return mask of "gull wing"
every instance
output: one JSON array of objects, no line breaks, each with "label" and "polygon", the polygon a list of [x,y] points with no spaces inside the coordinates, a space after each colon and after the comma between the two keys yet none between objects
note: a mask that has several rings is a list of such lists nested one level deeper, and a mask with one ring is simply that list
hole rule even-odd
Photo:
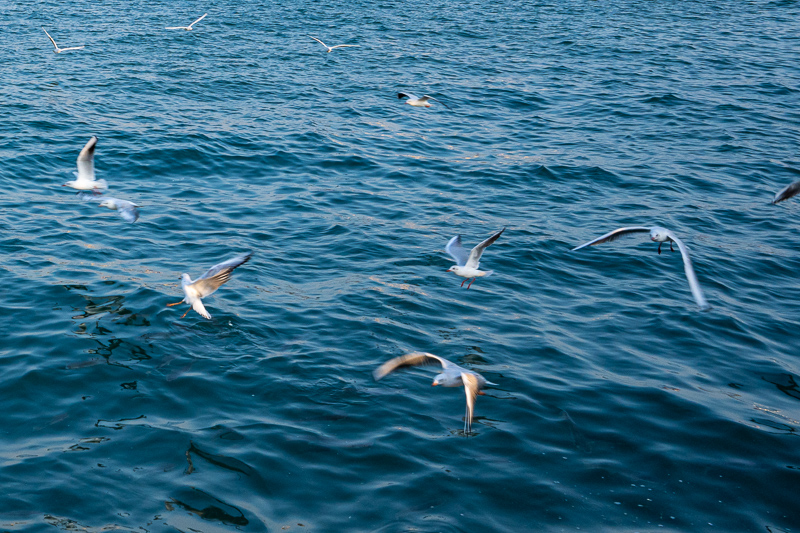
[{"label": "gull wing", "polygon": [[54,40],[46,30],[43,26],[42,28],[43,30],[51,41],[57,51],[59,49],[55,41]]},{"label": "gull wing", "polygon": [[624,227],[608,233],[600,237],[571,250],[575,251],[585,247],[607,242],[613,241],[623,236],[631,233],[650,232],[652,228],[646,227]]},{"label": "gull wing", "polygon": [[61,51],[78,50],[83,49],[86,47],[84,46],[80,46],[78,47],[74,47],[62,48]]},{"label": "gull wing", "polygon": [[126,202],[123,206],[118,207],[118,211],[121,217],[125,220],[130,223],[135,223],[138,219],[140,214],[138,209],[136,205],[129,202]]},{"label": "gull wing", "polygon": [[480,385],[477,376],[473,373],[461,372],[461,379],[465,389],[466,399],[465,431],[467,432],[471,431],[475,400],[478,394]]},{"label": "gull wing", "polygon": [[230,279],[234,270],[238,267],[246,263],[252,257],[252,252],[247,253],[233,258],[222,263],[217,264],[211,268],[199,278],[190,284],[195,290],[200,298],[208,296],[215,292],[219,287]]},{"label": "gull wing", "polygon": [[457,235],[450,240],[446,246],[445,251],[455,259],[458,266],[465,266],[471,254],[462,246],[461,240],[461,236]]},{"label": "gull wing", "polygon": [[788,199],[800,193],[800,181],[796,181],[782,189],[776,194],[772,203],[775,204]]},{"label": "gull wing", "polygon": [[195,24],[199,22],[204,19],[207,15],[207,13],[206,13],[193,22],[188,26],[190,28]]},{"label": "gull wing", "polygon": [[686,276],[692,293],[697,303],[701,310],[707,310],[711,307],[706,300],[700,286],[692,265],[688,251],[685,245],[671,232],[667,230],[667,235],[671,240],[677,244],[681,253],[684,265]]},{"label": "gull wing", "polygon": [[414,100],[418,99],[417,98],[416,96],[410,93],[401,93],[403,92],[397,94],[399,99],[408,98]]},{"label": "gull wing", "polygon": [[337,45],[330,48],[333,49],[344,47],[356,47],[359,45],[355,45],[343,44],[341,45]]},{"label": "gull wing", "polygon": [[78,180],[83,180],[94,181],[95,177],[94,165],[93,161],[94,157],[95,147],[98,140],[96,136],[92,136],[81,151],[77,159],[78,175]]},{"label": "gull wing", "polygon": [[315,37],[311,36],[309,36],[309,37],[323,45],[324,47],[329,48],[326,44],[319,39]]},{"label": "gull wing", "polygon": [[188,28],[186,27],[167,27],[164,29],[171,30],[185,30]]},{"label": "gull wing", "polygon": [[451,109],[448,105],[443,102],[442,102],[435,98],[428,95],[424,95],[420,100],[422,101],[431,100],[435,101],[441,104],[445,107],[449,109]]},{"label": "gull wing", "polygon": [[384,363],[373,372],[373,376],[376,381],[384,377],[388,374],[400,368],[411,366],[422,366],[436,364],[440,364],[444,370],[453,364],[445,359],[430,353],[420,352],[413,352],[389,360]]},{"label": "gull wing", "polygon": [[487,247],[497,240],[506,228],[504,228],[490,237],[480,243],[472,249],[466,262],[466,266],[469,268],[478,268],[480,258],[486,247]]}]

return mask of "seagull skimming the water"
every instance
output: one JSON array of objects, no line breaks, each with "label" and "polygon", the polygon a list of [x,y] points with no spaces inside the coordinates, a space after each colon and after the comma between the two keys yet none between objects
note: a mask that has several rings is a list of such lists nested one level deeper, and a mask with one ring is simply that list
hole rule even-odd
[{"label": "seagull skimming the water", "polygon": [[415,352],[393,358],[383,364],[373,372],[374,379],[379,380],[388,374],[398,369],[409,366],[417,366],[439,364],[442,368],[442,372],[435,377],[432,386],[440,385],[446,387],[452,387],[463,386],[466,394],[465,433],[471,431],[475,400],[478,395],[484,395],[481,389],[488,385],[496,385],[475,372],[464,368],[443,358],[430,353]]},{"label": "seagull skimming the water", "polygon": [[187,26],[185,27],[168,27],[164,29],[171,30],[181,30],[192,31],[195,24],[199,22],[207,16],[207,12],[205,14]]},{"label": "seagull skimming the water", "polygon": [[84,46],[74,47],[63,48],[59,48],[55,41],[46,30],[43,26],[42,28],[43,30],[46,34],[52,43],[54,47],[55,48],[54,53],[60,53],[64,51],[75,50],[79,50],[85,48]]},{"label": "seagull skimming the water", "polygon": [[104,197],[99,205],[101,207],[106,207],[113,210],[117,210],[121,217],[130,223],[134,223],[139,217],[139,212],[138,208],[140,206],[129,201],[115,198]]},{"label": "seagull skimming the water", "polygon": [[[252,251],[213,266],[199,278],[193,282],[187,273],[182,274],[182,287],[185,294],[185,298],[179,302],[171,304],[167,304],[167,306],[174,306],[184,303],[191,305],[193,309],[206,319],[210,319],[211,315],[206,310],[201,299],[212,294],[223,284],[230,280],[233,272],[236,268],[246,263],[252,257]],[[185,317],[189,310],[180,317]]]},{"label": "seagull skimming the water", "polygon": [[354,45],[344,44],[333,46],[332,47],[327,45],[319,39],[315,37],[311,36],[309,37],[318,42],[327,48],[327,52],[329,53],[333,51],[333,50],[337,48],[350,47],[356,47],[359,45]]},{"label": "seagull skimming the water", "polygon": [[76,180],[66,182],[63,186],[67,186],[78,190],[101,191],[107,189],[107,184],[105,180],[95,180],[94,161],[94,157],[95,147],[98,140],[96,136],[92,136],[81,151],[77,159],[77,166],[78,170],[76,174],[77,178]]},{"label": "seagull skimming the water", "polygon": [[701,289],[692,265],[688,250],[681,240],[676,237],[671,231],[661,227],[626,227],[615,230],[600,237],[573,249],[575,251],[585,247],[615,240],[622,236],[633,233],[649,233],[652,241],[659,242],[658,253],[661,254],[661,245],[665,242],[670,242],[670,251],[674,251],[672,244],[677,244],[682,256],[686,276],[692,293],[697,303],[701,310],[705,310],[710,309]]},{"label": "seagull skimming the water", "polygon": [[474,278],[467,287],[468,290],[477,277],[482,277],[491,275],[494,271],[483,271],[479,270],[479,262],[482,254],[487,247],[497,240],[506,228],[504,228],[477,245],[469,252],[462,246],[460,234],[452,238],[445,247],[446,251],[456,260],[457,264],[449,268],[446,272],[452,272],[457,275],[465,278],[461,284],[461,288],[466,280],[471,277]]},{"label": "seagull skimming the water", "polygon": [[800,193],[800,181],[795,181],[782,189],[776,194],[772,202],[774,205],[780,202],[788,199]]},{"label": "seagull skimming the water", "polygon": [[398,93],[398,99],[409,98],[405,103],[412,106],[419,107],[424,107],[428,108],[432,106],[428,101],[435,101],[443,105],[450,110],[450,107],[435,98],[428,95],[418,98],[414,95],[410,93]]}]

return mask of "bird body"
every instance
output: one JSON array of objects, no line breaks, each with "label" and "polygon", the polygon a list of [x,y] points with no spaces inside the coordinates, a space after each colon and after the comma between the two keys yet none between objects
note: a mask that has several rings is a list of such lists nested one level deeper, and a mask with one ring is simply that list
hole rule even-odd
[{"label": "bird body", "polygon": [[[233,270],[249,261],[253,252],[249,252],[218,264],[212,267],[194,282],[187,273],[183,273],[181,278],[182,282],[182,286],[185,296],[182,301],[172,304],[166,304],[170,307],[184,303],[191,305],[194,310],[206,319],[211,319],[211,315],[206,310],[202,302],[202,298],[209,296],[215,292],[221,285],[225,283],[231,278]],[[186,313],[181,317],[185,317]]]},{"label": "bird body", "polygon": [[57,45],[55,41],[46,30],[42,26],[43,31],[45,32],[49,39],[52,43],[54,47],[54,53],[58,54],[65,51],[75,50],[79,50],[85,48],[85,46],[73,47],[61,48]]},{"label": "bird body", "polygon": [[419,98],[414,95],[410,93],[398,93],[398,99],[408,98],[405,103],[412,106],[419,107],[425,107],[427,108],[431,107],[430,101],[435,101],[442,104],[449,109],[449,106],[438,100],[428,95],[424,95],[423,97]]},{"label": "bird body", "polygon": [[414,352],[391,359],[384,363],[373,372],[374,379],[379,380],[395,370],[405,367],[438,364],[442,365],[442,372],[435,376],[432,386],[456,387],[463,386],[466,394],[465,432],[471,431],[472,422],[474,411],[474,403],[477,395],[483,395],[482,389],[489,385],[495,385],[476,372],[464,368],[448,360],[430,353],[420,352]]},{"label": "bird body", "polygon": [[206,13],[189,25],[184,27],[168,27],[164,29],[171,30],[179,30],[192,31],[194,25],[204,19],[207,15],[207,13]]},{"label": "bird body", "polygon": [[332,52],[333,50],[337,48],[352,47],[356,47],[359,45],[354,45],[344,44],[333,46],[329,46],[316,37],[311,36],[309,37],[321,44],[326,48],[328,53]]},{"label": "bird body", "polygon": [[450,267],[446,272],[452,272],[458,276],[465,278],[461,285],[462,287],[467,278],[474,278],[467,287],[468,290],[477,277],[483,277],[491,275],[494,271],[483,271],[479,269],[481,256],[486,247],[490,245],[498,239],[505,229],[504,228],[480,243],[469,252],[461,245],[461,236],[458,235],[450,240],[446,246],[446,251],[456,260],[457,264]]},{"label": "bird body", "polygon": [[105,180],[95,180],[94,161],[94,153],[98,138],[93,135],[81,151],[77,159],[77,179],[67,182],[62,186],[67,186],[78,190],[87,191],[102,191],[108,188]]}]

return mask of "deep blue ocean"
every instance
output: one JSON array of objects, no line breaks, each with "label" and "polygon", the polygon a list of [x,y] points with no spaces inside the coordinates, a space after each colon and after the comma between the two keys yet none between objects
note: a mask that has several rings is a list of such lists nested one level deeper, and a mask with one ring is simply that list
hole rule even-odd
[{"label": "deep blue ocean", "polygon": [[[138,1],[0,3],[0,328],[0,531],[251,532],[554,532],[559,531],[800,532],[800,199],[771,205],[775,191],[800,178],[800,3],[793,1],[598,0],[518,1]],[[411,368],[375,381],[371,372],[385,361],[411,351],[432,352],[496,382],[476,402],[473,432],[464,434],[464,388],[430,387],[436,368]],[[98,136],[95,171],[110,184],[110,195],[143,205],[135,225],[60,185],[73,178],[78,153],[92,135]],[[621,226],[666,226],[686,243],[711,310],[700,312],[689,290],[680,255],[636,235],[573,253],[570,249]],[[182,272],[197,277],[214,264],[250,250],[255,256],[205,302],[211,321],[180,305]],[[481,267],[496,272],[462,289],[444,247],[457,234],[469,248],[506,226],[505,232],[483,255]],[[397,92],[435,96],[431,108],[406,106]],[[42,26],[64,47],[85,45],[85,49],[55,54]],[[354,47],[327,51],[309,36]],[[163,29],[187,24],[208,12],[191,32]]]}]

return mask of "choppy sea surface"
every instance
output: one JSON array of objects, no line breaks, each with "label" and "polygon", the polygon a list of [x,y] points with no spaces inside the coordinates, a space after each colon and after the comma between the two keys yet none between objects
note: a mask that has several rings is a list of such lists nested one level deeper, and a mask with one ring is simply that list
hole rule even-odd
[{"label": "choppy sea surface", "polygon": [[[797,1],[409,1],[6,2],[0,10],[0,274],[0,531],[294,532],[747,531],[800,530],[800,200],[770,205],[774,192],[800,177],[800,5]],[[430,387],[435,368],[409,369],[374,382],[372,371],[387,359],[415,350],[433,352],[496,382],[477,401],[472,434],[463,433],[464,389]],[[77,154],[92,134],[97,135],[96,176],[109,181],[111,194],[143,205],[135,225],[60,186],[72,178]],[[643,234],[571,253],[570,249],[620,226],[666,226],[686,242],[711,310],[701,313],[691,297],[679,253],[661,252]],[[250,249],[255,257],[205,302],[211,321],[179,305],[181,273],[197,276],[215,263]],[[470,247],[505,226],[507,230],[482,258],[494,274],[462,289],[443,247],[457,233]],[[431,95],[451,107],[414,108],[397,99],[397,91]],[[87,46],[84,50],[54,54],[42,26],[63,46]],[[328,52],[308,36],[357,46]],[[192,32],[165,30],[209,12]]]}]

